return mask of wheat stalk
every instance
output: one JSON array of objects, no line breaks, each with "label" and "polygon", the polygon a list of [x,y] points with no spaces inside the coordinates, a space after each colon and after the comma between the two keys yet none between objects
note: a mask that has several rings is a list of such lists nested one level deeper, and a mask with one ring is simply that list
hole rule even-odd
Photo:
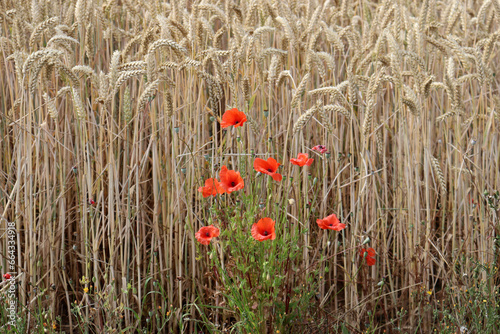
[{"label": "wheat stalk", "polygon": [[156,80],[152,82],[145,88],[138,101],[138,106],[137,113],[141,113],[144,109],[147,103],[149,103],[150,98],[152,98],[155,94],[160,82],[160,79],[156,79]]},{"label": "wheat stalk", "polygon": [[292,97],[291,104],[290,104],[292,108],[298,107],[297,106],[300,101],[301,96],[304,94],[310,75],[310,73],[306,73],[301,80],[299,84]]},{"label": "wheat stalk", "polygon": [[46,29],[49,29],[55,27],[59,21],[59,19],[56,15],[38,24],[33,31],[30,37],[29,42],[30,48],[31,46],[32,48],[35,43],[35,42]]},{"label": "wheat stalk", "polygon": [[127,86],[125,89],[123,97],[123,109],[124,119],[126,124],[129,124],[133,117],[132,106],[132,104],[130,94],[130,88]]},{"label": "wheat stalk", "polygon": [[345,108],[339,105],[327,105],[323,106],[324,110],[328,112],[338,113],[349,119],[351,118],[351,113]]},{"label": "wheat stalk", "polygon": [[319,99],[315,106],[309,109],[304,113],[300,116],[293,126],[293,130],[292,133],[294,137],[305,125],[306,125],[316,112],[318,110],[320,101]]},{"label": "wheat stalk", "polygon": [[85,109],[79,94],[77,90],[74,88],[71,89],[72,93],[73,103],[74,105],[76,117],[77,119],[82,120],[85,118]]},{"label": "wheat stalk", "polygon": [[441,192],[444,196],[447,193],[446,182],[444,175],[439,162],[435,157],[429,154],[431,160],[431,164],[436,175],[438,179],[441,191]]},{"label": "wheat stalk", "polygon": [[55,99],[51,99],[47,93],[44,93],[43,96],[44,99],[46,104],[47,104],[47,108],[49,116],[53,119],[57,119],[58,112],[55,103]]}]

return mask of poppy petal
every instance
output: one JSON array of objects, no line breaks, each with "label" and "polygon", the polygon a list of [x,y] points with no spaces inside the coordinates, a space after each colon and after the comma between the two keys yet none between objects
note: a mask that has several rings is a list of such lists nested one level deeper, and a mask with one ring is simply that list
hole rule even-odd
[{"label": "poppy petal", "polygon": [[268,229],[273,230],[275,226],[275,222],[270,218],[269,217],[265,217],[265,218],[260,219],[257,224],[258,224],[259,228],[264,229]]},{"label": "poppy petal", "polygon": [[204,187],[200,187],[199,186],[198,191],[202,193],[203,197],[208,197],[212,195],[216,196],[215,195],[224,193],[224,190],[222,186],[217,180],[213,178],[208,178],[210,179],[205,180],[205,185]]},{"label": "poppy petal", "polygon": [[252,225],[251,232],[252,236],[255,240],[260,241],[268,240],[269,239],[274,240],[276,236],[275,233],[275,222],[270,218],[266,217],[261,219],[256,223]]},{"label": "poppy petal", "polygon": [[367,257],[366,259],[367,263],[368,266],[372,266],[376,264],[376,259],[371,257]]},{"label": "poppy petal", "polygon": [[241,112],[237,108],[233,108],[233,109],[228,110],[223,114],[221,122],[221,126],[222,128],[226,128],[230,126],[238,127],[239,126],[243,126],[244,122],[248,121],[247,120],[245,113]]},{"label": "poppy petal", "polygon": [[[258,158],[257,157],[254,161],[254,169],[258,172],[272,176],[274,180],[278,181],[282,181],[282,176],[280,174],[276,173],[277,170],[280,165],[274,158],[268,158],[266,162],[265,160]],[[272,174],[277,174],[275,175]]]},{"label": "poppy petal", "polygon": [[205,226],[200,228],[198,232],[195,233],[195,237],[200,243],[204,245],[208,245],[213,237],[217,237],[220,233],[219,229],[212,225],[208,226]]},{"label": "poppy petal", "polygon": [[236,119],[232,116],[234,115],[228,115],[226,114],[228,113],[224,114],[222,119],[220,123],[222,128],[226,128],[231,126],[234,124],[235,120]]},{"label": "poppy petal", "polygon": [[267,174],[269,173],[268,168],[269,168],[268,164],[265,160],[258,158],[257,157],[254,161],[254,169],[259,172]]},{"label": "poppy petal", "polygon": [[376,253],[374,249],[372,248],[368,248],[367,250],[368,256],[373,257],[377,256],[376,255]]},{"label": "poppy petal", "polygon": [[317,219],[317,221],[316,221],[318,225],[321,229],[328,229],[328,225],[327,222],[322,219]]},{"label": "poppy petal", "polygon": [[221,181],[221,187],[228,193],[242,189],[243,189],[244,185],[244,183],[243,179],[240,174],[240,173],[233,170],[228,170],[226,166],[225,165],[221,167],[221,170],[219,174]]},{"label": "poppy petal", "polygon": [[334,213],[322,219],[318,219],[317,222],[318,226],[323,229],[328,229],[338,231],[340,231],[346,227],[346,224],[342,224]]},{"label": "poppy petal", "polygon": [[334,225],[329,228],[336,231],[340,231],[344,229],[345,229],[346,225],[347,224],[340,223],[336,223],[338,224],[332,224]]},{"label": "poppy petal", "polygon": [[274,158],[271,157],[267,159],[267,163],[274,169],[277,170],[277,169],[280,165],[281,164],[277,162]]},{"label": "poppy petal", "polygon": [[334,214],[330,215],[325,218],[324,219],[328,221],[331,224],[338,224],[340,222],[336,215],[337,214]]},{"label": "poppy petal", "polygon": [[278,173],[275,173],[271,174],[271,177],[276,181],[281,181],[282,179],[282,175]]},{"label": "poppy petal", "polygon": [[217,237],[221,234],[220,233],[219,229],[212,225],[208,226],[208,227],[210,231],[209,233],[210,233],[212,237]]}]

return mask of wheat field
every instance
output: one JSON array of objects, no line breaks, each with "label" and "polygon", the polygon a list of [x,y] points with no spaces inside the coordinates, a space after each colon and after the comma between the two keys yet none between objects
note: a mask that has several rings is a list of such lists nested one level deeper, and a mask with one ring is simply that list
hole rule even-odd
[{"label": "wheat field", "polygon": [[[499,261],[500,117],[499,81],[500,1],[318,0],[145,0],[37,0],[25,1],[0,0],[0,261],[2,276],[9,265],[8,230],[15,230],[15,271],[18,326],[0,325],[4,333],[250,333],[321,333],[431,333],[496,332],[488,323],[500,325],[497,266]],[[216,177],[223,164],[241,172],[246,187],[237,194],[203,198],[198,190],[207,178]],[[258,243],[247,237],[252,217],[278,215],[277,241]],[[237,221],[243,227],[222,233],[219,241],[204,248],[194,236],[205,225],[220,224],[221,230]],[[252,167],[255,157],[280,161],[283,180],[276,182],[256,174]],[[221,128],[222,114],[233,107],[245,113],[248,121],[240,128]],[[333,233],[319,229],[315,220],[336,213],[346,229]],[[236,298],[241,263],[267,270],[267,275],[251,270]],[[298,169],[288,162],[302,152],[315,159],[308,169]],[[264,290],[275,297],[262,297],[256,292],[283,269],[283,283]],[[361,247],[375,249],[375,265],[367,266]],[[281,247],[293,255],[280,265]],[[0,282],[0,297],[5,301],[8,283]],[[220,211],[239,217],[220,222]],[[6,324],[8,312],[2,305],[0,319]],[[477,301],[467,297],[470,291],[477,291]],[[311,149],[324,144],[326,154]],[[482,300],[490,311],[483,313]]]}]

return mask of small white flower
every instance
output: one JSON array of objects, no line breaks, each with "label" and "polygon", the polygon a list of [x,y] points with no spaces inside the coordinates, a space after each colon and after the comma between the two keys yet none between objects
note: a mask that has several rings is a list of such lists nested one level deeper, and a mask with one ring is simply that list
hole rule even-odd
[{"label": "small white flower", "polygon": [[461,326],[460,329],[460,333],[466,333],[468,331],[467,327],[463,326]]}]

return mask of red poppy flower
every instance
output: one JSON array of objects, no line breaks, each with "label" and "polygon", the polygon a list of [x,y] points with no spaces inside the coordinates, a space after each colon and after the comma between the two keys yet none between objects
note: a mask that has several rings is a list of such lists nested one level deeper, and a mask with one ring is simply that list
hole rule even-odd
[{"label": "red poppy flower", "polygon": [[4,279],[9,280],[7,279],[11,279],[11,275],[7,273],[3,275]]},{"label": "red poppy flower", "polygon": [[298,166],[303,167],[304,165],[311,166],[312,162],[313,164],[314,159],[308,159],[308,154],[303,153],[299,153],[297,159],[294,158],[290,159],[291,163]]},{"label": "red poppy flower", "polygon": [[322,154],[325,153],[329,152],[328,151],[326,147],[327,146],[321,145],[317,145],[313,147],[312,150],[317,151]]},{"label": "red poppy flower", "polygon": [[375,265],[376,261],[375,257],[376,255],[376,253],[374,249],[372,248],[364,249],[363,247],[360,251],[360,255],[363,259],[365,256],[365,252],[366,254],[366,258],[367,264],[368,266],[372,266]]},{"label": "red poppy flower", "polygon": [[346,224],[341,223],[335,214],[333,214],[321,219],[317,219],[317,222],[318,226],[322,229],[328,229],[332,230],[339,231],[343,230],[346,226]]},{"label": "red poppy flower", "polygon": [[240,173],[233,170],[228,170],[226,166],[222,166],[220,173],[221,185],[224,190],[228,193],[242,189],[244,187],[244,183],[243,179],[240,175]]},{"label": "red poppy flower", "polygon": [[198,232],[194,233],[196,238],[200,243],[204,245],[208,245],[213,237],[218,237],[220,233],[219,229],[212,225],[209,226],[205,226],[200,228]]},{"label": "red poppy flower", "polygon": [[278,173],[276,173],[277,170],[280,165],[276,160],[272,158],[268,158],[266,162],[265,160],[258,158],[257,157],[254,161],[254,169],[259,172],[270,175],[275,181],[281,181],[282,179],[282,175]]},{"label": "red poppy flower", "polygon": [[203,197],[208,197],[212,195],[222,194],[225,192],[224,189],[220,183],[214,178],[210,178],[205,181],[205,185],[204,187],[200,187],[199,186],[198,191],[202,193]]},{"label": "red poppy flower", "polygon": [[220,123],[222,128],[226,128],[230,126],[238,127],[239,126],[243,126],[244,122],[248,121],[247,120],[245,113],[242,112],[235,108],[228,110],[223,114],[221,123]]},{"label": "red poppy flower", "polygon": [[256,223],[252,225],[251,232],[252,236],[255,240],[260,241],[269,240],[267,239],[273,240],[276,238],[275,231],[275,222],[270,218],[265,217],[261,219]]}]

